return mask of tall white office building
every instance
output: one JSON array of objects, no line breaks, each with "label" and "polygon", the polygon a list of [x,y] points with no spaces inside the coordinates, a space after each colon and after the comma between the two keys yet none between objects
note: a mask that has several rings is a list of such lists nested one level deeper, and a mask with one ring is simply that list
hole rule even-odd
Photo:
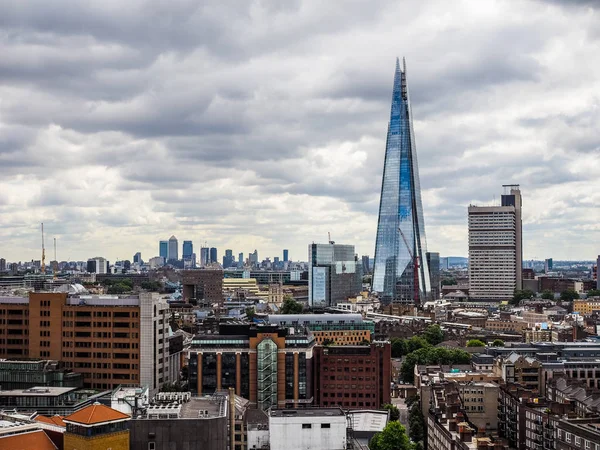
[{"label": "tall white office building", "polygon": [[522,201],[519,185],[503,185],[504,192],[501,198],[501,206],[478,206],[470,205],[468,209],[469,239],[469,282],[470,286],[469,295],[471,299],[488,301],[512,299],[515,289],[522,289]]}]

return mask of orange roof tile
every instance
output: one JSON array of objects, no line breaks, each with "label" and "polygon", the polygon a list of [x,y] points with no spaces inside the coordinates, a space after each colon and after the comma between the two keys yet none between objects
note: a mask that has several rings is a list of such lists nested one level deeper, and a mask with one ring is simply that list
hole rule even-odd
[{"label": "orange roof tile", "polygon": [[0,438],[0,448],[14,450],[57,450],[57,448],[44,431],[40,430],[36,431],[16,434]]},{"label": "orange roof tile", "polygon": [[79,424],[88,425],[128,419],[131,417],[130,416],[121,412],[96,402],[95,403],[80,410],[64,418],[64,422],[75,422]]},{"label": "orange roof tile", "polygon": [[66,425],[61,416],[57,415],[50,417],[42,415],[38,415],[34,420],[40,422],[61,427],[66,427]]}]

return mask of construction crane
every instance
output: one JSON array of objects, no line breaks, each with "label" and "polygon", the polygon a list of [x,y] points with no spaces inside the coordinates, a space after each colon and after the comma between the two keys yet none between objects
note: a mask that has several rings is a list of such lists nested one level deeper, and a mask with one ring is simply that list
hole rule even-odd
[{"label": "construction crane", "polygon": [[57,279],[58,263],[56,249],[56,238],[54,238],[54,255],[53,274],[53,279],[55,280]]},{"label": "construction crane", "polygon": [[401,228],[399,226],[398,229],[410,255],[414,262],[414,270],[413,268],[414,276],[414,300],[416,306],[419,302],[419,273],[418,275],[420,265],[419,264],[419,257],[414,255],[412,250]]},{"label": "construction crane", "polygon": [[44,236],[44,225],[45,224],[41,223],[42,243],[42,248],[41,267],[41,273],[44,274],[45,274],[45,255]]}]

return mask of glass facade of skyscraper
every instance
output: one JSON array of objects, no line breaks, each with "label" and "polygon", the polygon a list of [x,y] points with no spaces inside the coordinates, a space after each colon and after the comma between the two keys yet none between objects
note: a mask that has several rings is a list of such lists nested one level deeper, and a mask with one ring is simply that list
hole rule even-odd
[{"label": "glass facade of skyscraper", "polygon": [[187,241],[183,241],[183,259],[186,260],[191,260],[193,253],[193,245],[192,241],[186,240]]},{"label": "glass facade of skyscraper", "polygon": [[427,250],[415,143],[412,125],[412,115],[406,81],[406,68],[401,69],[397,60],[393,89],[391,112],[387,138],[376,242],[372,290],[380,294],[382,302],[418,303],[429,299],[431,290],[428,266],[425,254]]},{"label": "glass facade of skyscraper", "polygon": [[168,241],[160,241],[159,246],[159,256],[163,258],[166,263],[168,256]]}]

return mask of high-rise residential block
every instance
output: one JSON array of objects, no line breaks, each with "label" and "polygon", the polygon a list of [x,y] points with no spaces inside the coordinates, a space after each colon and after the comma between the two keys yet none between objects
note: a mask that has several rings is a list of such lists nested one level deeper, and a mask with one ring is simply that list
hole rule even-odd
[{"label": "high-rise residential block", "polygon": [[546,274],[552,271],[553,267],[553,259],[551,258],[547,258],[549,259],[545,259],[544,266],[544,270]]},{"label": "high-rise residential block", "polygon": [[134,296],[69,295],[65,293],[31,292],[28,298],[14,297],[0,299],[0,323],[8,323],[6,333],[0,334],[0,358],[15,357],[41,358],[62,361],[64,367],[82,374],[85,386],[98,389],[112,389],[121,384],[145,384],[153,393],[165,383],[177,381],[169,378],[169,364],[178,364],[180,354],[171,354],[169,332],[169,304],[154,293],[144,293]]},{"label": "high-rise residential block", "polygon": [[336,303],[345,301],[349,298],[359,294],[362,287],[362,271],[356,255],[354,245],[329,244],[309,244],[309,281],[308,304],[312,307],[324,307],[335,306]]},{"label": "high-rise residential block", "polygon": [[169,242],[163,240],[159,242],[159,256],[163,258],[165,262],[168,260]]},{"label": "high-rise residential block", "polygon": [[6,263],[6,259],[2,258],[0,258],[0,272],[5,272],[7,268]]},{"label": "high-rise residential block", "polygon": [[284,249],[283,252],[283,262],[288,262],[289,260],[289,251],[288,249]]},{"label": "high-rise residential block", "polygon": [[500,301],[512,299],[515,289],[522,290],[522,242],[521,193],[518,185],[504,185],[505,193],[501,196],[501,206],[480,206],[470,205],[468,209],[469,241],[469,294],[471,298],[479,300]]},{"label": "high-rise residential block", "polygon": [[211,247],[210,250],[210,262],[213,263],[217,263],[218,261],[218,255],[217,248],[213,247]]},{"label": "high-rise residential block", "polygon": [[376,240],[374,268],[372,284],[372,291],[379,293],[383,305],[391,302],[420,304],[430,298],[431,288],[428,265],[425,256],[427,250],[416,149],[412,121],[412,114],[406,79],[406,65],[401,69],[397,59],[393,88],[391,112],[388,128]]},{"label": "high-rise residential block", "polygon": [[167,260],[170,261],[175,261],[179,260],[178,246],[178,242],[177,238],[173,235],[174,236],[171,236],[168,242],[168,253]]}]

